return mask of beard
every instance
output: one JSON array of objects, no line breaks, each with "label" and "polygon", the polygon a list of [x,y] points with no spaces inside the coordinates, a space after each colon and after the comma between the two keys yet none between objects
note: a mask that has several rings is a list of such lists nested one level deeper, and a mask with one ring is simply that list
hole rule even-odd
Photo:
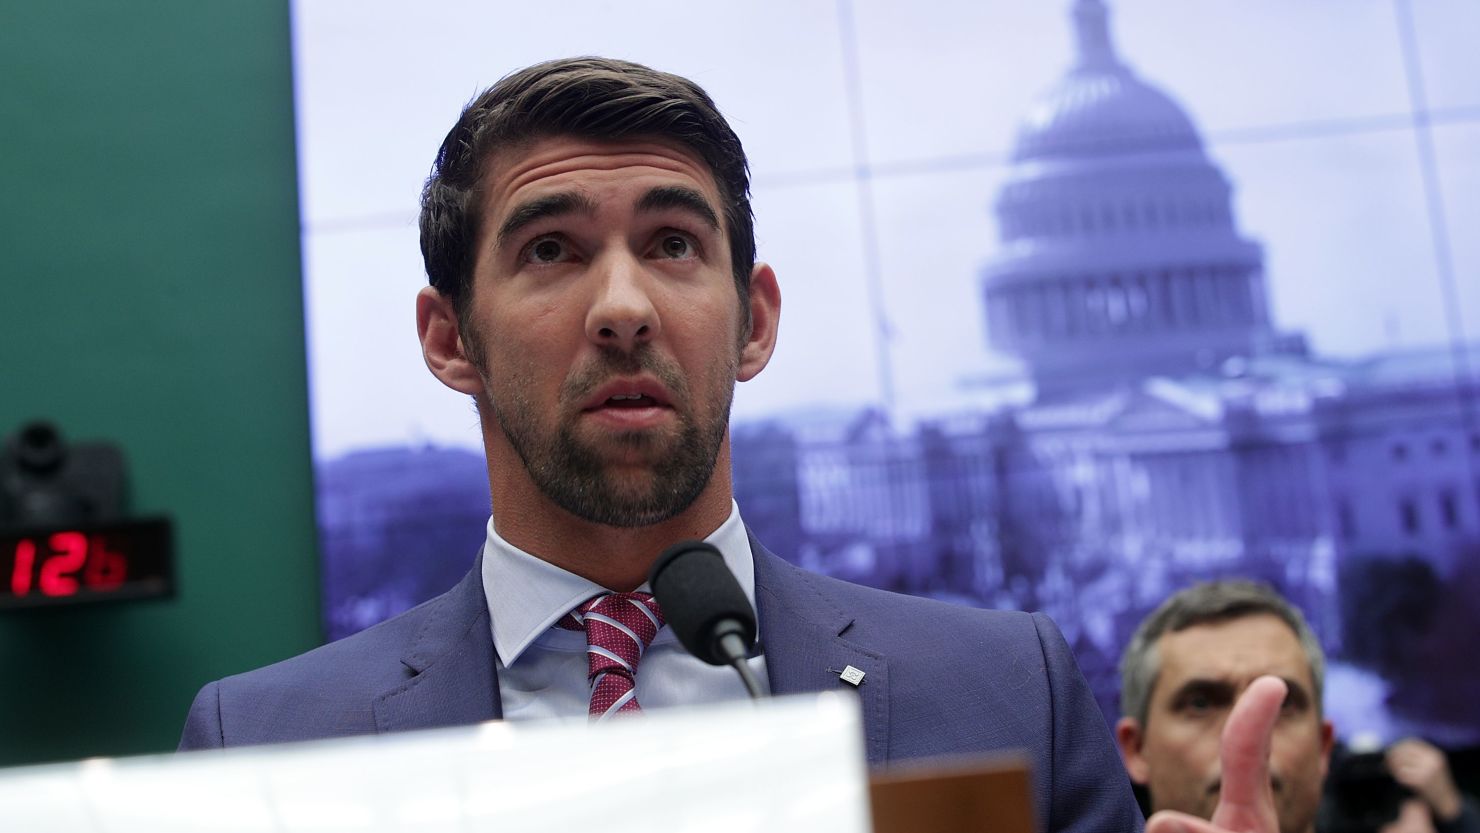
[{"label": "beard", "polygon": [[[669,520],[690,507],[708,485],[727,431],[734,383],[701,393],[699,404],[714,404],[714,413],[695,414],[691,406],[696,403],[679,368],[659,358],[646,344],[634,352],[604,349],[598,361],[569,378],[561,387],[559,419],[553,429],[537,415],[538,410],[526,395],[532,386],[515,382],[503,396],[488,390],[488,376],[484,374],[485,391],[500,428],[539,491],[558,506],[585,521],[617,527],[642,527]],[[600,448],[578,437],[579,404],[612,377],[642,373],[652,374],[668,390],[678,425],[674,433],[638,430],[608,434],[600,439],[625,451],[644,454],[652,461],[640,472],[625,477],[606,461]],[[731,361],[727,378],[735,378]]]}]

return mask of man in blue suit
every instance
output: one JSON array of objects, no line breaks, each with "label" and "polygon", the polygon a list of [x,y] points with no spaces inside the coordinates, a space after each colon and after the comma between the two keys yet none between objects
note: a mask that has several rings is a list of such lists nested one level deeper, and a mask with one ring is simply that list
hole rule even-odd
[{"label": "man in blue suit", "polygon": [[604,717],[606,713],[745,697],[733,673],[695,660],[660,626],[625,692],[599,709],[589,701],[587,640],[568,617],[591,619],[582,603],[614,592],[637,605],[655,555],[681,539],[705,539],[717,547],[757,609],[763,650],[748,663],[773,694],[852,688],[861,699],[869,761],[876,765],[929,756],[1021,749],[1033,764],[1038,820],[1045,831],[1136,831],[1142,822],[1106,725],[1057,628],[1042,615],[974,610],[877,591],[806,573],[774,556],[748,534],[732,496],[728,416],[735,383],[756,377],[774,352],[781,305],[776,275],[756,258],[747,169],[740,142],[703,91],[685,79],[621,61],[577,59],[536,65],[505,78],[469,105],[443,144],[422,198],[421,241],[430,283],[417,298],[417,323],[426,363],[438,380],[475,400],[485,443],[493,512],[475,569],[453,590],[379,626],[276,665],[208,684],[191,709],[180,747],[207,748],[435,727],[497,719]]}]

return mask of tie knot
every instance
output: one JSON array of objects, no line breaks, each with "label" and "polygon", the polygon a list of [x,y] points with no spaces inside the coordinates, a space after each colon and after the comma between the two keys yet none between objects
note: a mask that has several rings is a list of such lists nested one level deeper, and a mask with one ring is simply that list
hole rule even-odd
[{"label": "tie knot", "polygon": [[640,711],[635,696],[635,674],[638,663],[665,621],[657,602],[646,592],[600,594],[586,601],[556,623],[560,628],[585,631],[588,647],[588,683],[591,689],[590,715],[599,719],[614,713]]},{"label": "tie knot", "polygon": [[585,631],[590,645],[599,645],[615,650],[620,647],[624,654],[628,646],[621,645],[624,641],[635,649],[638,656],[648,647],[666,621],[652,594],[641,592],[600,594],[579,605],[556,624],[565,629]]}]

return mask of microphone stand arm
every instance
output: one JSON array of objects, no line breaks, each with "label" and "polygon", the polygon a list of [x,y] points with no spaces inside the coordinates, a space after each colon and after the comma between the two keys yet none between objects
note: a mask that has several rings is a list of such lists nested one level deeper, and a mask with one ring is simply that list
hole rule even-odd
[{"label": "microphone stand arm", "polygon": [[744,639],[738,632],[730,631],[721,635],[718,640],[720,651],[728,663],[739,675],[750,697],[755,700],[761,699],[766,696],[748,665],[747,660],[748,650]]}]

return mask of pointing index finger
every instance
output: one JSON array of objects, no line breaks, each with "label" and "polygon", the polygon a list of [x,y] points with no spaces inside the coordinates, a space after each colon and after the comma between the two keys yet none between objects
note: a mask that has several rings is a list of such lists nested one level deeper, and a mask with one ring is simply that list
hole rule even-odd
[{"label": "pointing index finger", "polygon": [[1272,733],[1287,693],[1287,685],[1277,677],[1265,676],[1255,680],[1239,698],[1224,728],[1221,740],[1222,781],[1219,802],[1212,819],[1216,826],[1243,833],[1278,833],[1278,824],[1269,777],[1269,761]]}]

